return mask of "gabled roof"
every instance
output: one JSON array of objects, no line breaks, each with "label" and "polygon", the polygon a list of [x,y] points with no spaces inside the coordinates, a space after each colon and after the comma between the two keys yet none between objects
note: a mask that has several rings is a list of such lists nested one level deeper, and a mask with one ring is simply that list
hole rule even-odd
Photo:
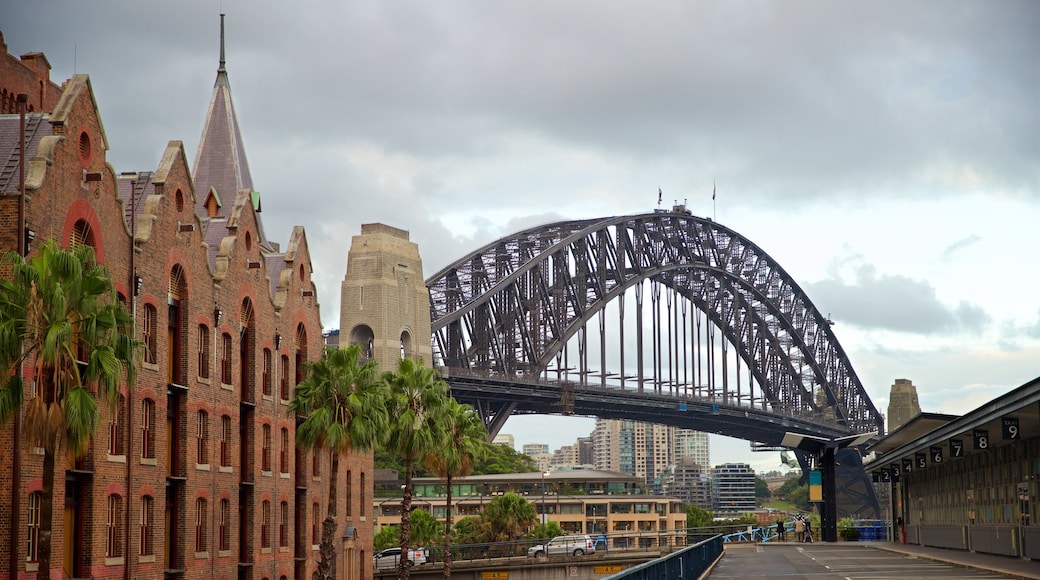
[{"label": "gabled roof", "polygon": [[[20,120],[19,115],[0,115],[0,193],[14,193],[18,191],[19,183],[19,161],[20,149],[19,142]],[[53,135],[53,126],[47,119],[46,114],[36,113],[27,113],[26,118],[26,149],[27,153],[25,161],[27,173],[29,162],[35,155],[40,141],[45,137]]]}]

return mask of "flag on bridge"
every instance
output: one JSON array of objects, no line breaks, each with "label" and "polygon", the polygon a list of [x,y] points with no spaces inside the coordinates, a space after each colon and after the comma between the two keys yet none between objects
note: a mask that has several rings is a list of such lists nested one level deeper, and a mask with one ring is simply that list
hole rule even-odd
[{"label": "flag on bridge", "polygon": [[714,181],[713,184],[713,191],[712,200],[715,201],[716,199],[716,185]]},{"label": "flag on bridge", "polygon": [[659,188],[659,193],[658,204],[660,205],[662,202],[663,193],[660,187]]}]

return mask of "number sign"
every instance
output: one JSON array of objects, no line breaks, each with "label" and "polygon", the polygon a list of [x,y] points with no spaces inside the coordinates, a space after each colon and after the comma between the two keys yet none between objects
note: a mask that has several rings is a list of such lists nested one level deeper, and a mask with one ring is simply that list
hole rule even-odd
[{"label": "number sign", "polygon": [[887,483],[892,482],[891,476],[891,472],[889,468],[882,468],[881,473],[882,482]]},{"label": "number sign", "polygon": [[902,462],[903,464],[903,472],[909,473],[913,471],[913,460],[909,458],[904,458]]},{"label": "number sign", "polygon": [[1020,438],[1019,419],[1016,417],[1002,417],[1001,421],[1003,440],[1016,440]]},{"label": "number sign", "polygon": [[988,430],[980,429],[973,429],[973,442],[975,450],[984,450],[989,448],[989,439]]},{"label": "number sign", "polygon": [[943,448],[940,446],[930,446],[930,454],[932,463],[937,464],[941,464],[943,461]]},{"label": "number sign", "polygon": [[927,467],[927,455],[923,453],[916,453],[915,456],[915,469],[923,469]]},{"label": "number sign", "polygon": [[899,463],[893,463],[890,468],[891,474],[891,479],[893,483],[900,483],[900,478],[901,472]]},{"label": "number sign", "polygon": [[958,439],[950,439],[949,442],[950,452],[950,456],[954,458],[964,457],[964,444],[962,440]]}]

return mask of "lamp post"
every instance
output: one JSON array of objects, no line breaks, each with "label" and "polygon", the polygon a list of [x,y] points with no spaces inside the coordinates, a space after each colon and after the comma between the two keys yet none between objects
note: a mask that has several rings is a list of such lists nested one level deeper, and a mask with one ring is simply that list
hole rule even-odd
[{"label": "lamp post", "polygon": [[547,470],[542,472],[542,481],[541,486],[542,498],[541,502],[542,522],[543,528],[546,523],[545,500],[545,478],[551,473]]}]

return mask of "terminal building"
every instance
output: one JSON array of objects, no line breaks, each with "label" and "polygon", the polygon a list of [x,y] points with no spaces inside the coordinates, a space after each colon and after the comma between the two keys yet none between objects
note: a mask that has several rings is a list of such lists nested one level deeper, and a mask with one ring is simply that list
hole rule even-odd
[{"label": "terminal building", "polygon": [[1040,560],[1040,510],[1037,505],[1040,492],[1040,381],[1040,377],[961,416],[923,413],[911,418],[869,449],[876,456],[864,466],[877,483],[890,489],[890,502],[886,508],[895,526],[896,540],[907,543]]}]

